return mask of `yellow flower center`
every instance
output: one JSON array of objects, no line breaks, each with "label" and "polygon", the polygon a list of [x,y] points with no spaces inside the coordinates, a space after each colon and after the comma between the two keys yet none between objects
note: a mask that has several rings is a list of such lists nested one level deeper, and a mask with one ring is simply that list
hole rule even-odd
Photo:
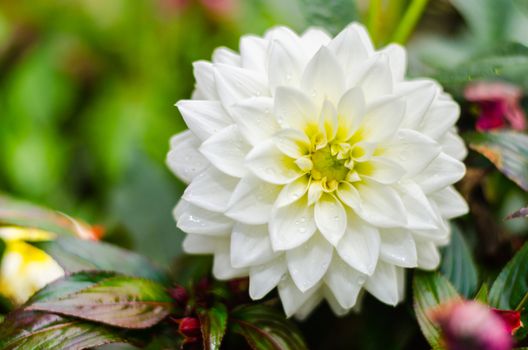
[{"label": "yellow flower center", "polygon": [[311,157],[313,165],[311,173],[313,180],[319,180],[326,178],[328,182],[335,181],[339,182],[344,180],[349,170],[345,165],[347,159],[338,159],[337,155],[332,155],[331,146],[327,146],[312,153]]}]

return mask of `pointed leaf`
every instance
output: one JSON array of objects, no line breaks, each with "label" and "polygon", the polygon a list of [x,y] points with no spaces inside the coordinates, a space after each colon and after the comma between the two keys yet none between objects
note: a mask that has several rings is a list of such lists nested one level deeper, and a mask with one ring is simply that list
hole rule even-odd
[{"label": "pointed leaf", "polygon": [[302,337],[300,332],[293,322],[286,319],[282,313],[270,307],[263,305],[252,305],[245,306],[233,311],[231,323],[233,331],[243,336],[253,350],[295,350],[308,349]]},{"label": "pointed leaf", "polygon": [[227,321],[228,315],[226,306],[223,304],[217,304],[208,310],[202,310],[199,314],[199,316],[202,334],[204,350],[219,350],[227,327]]},{"label": "pointed leaf", "polygon": [[476,295],[475,294],[474,300],[478,301],[485,304],[488,304],[488,302],[489,288],[487,283],[483,283]]},{"label": "pointed leaf", "polygon": [[54,241],[33,242],[32,244],[43,250],[55,259],[60,266],[67,272],[71,273],[86,270],[102,270],[118,272],[122,274],[150,279],[163,283],[167,282],[168,278],[164,271],[155,265],[148,259],[136,253],[102,242],[83,240],[67,237],[60,237]]},{"label": "pointed leaf", "polygon": [[452,232],[450,244],[442,250],[442,262],[440,268],[441,272],[445,275],[459,293],[468,298],[473,295],[477,287],[478,278],[477,275],[477,270],[470,251],[462,234],[458,226],[452,223]]},{"label": "pointed leaf", "polygon": [[448,301],[460,298],[455,289],[444,276],[437,272],[433,272],[415,271],[413,283],[414,304],[414,308],[421,331],[433,349],[442,349],[440,341],[440,334],[439,330],[428,317],[429,311],[441,304]]},{"label": "pointed leaf", "polygon": [[42,311],[76,317],[92,321],[108,324],[117,327],[139,329],[151,327],[166,317],[172,311],[172,301],[164,286],[150,280],[110,274],[106,272],[82,272],[61,278],[49,285],[39,292],[25,305],[24,310]]}]

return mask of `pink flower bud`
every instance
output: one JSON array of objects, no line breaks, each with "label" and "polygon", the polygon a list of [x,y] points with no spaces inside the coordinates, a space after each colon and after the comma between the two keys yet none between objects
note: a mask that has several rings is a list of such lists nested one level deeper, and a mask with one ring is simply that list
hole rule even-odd
[{"label": "pink flower bud", "polygon": [[185,317],[180,320],[179,325],[179,330],[184,336],[193,338],[199,336],[201,331],[200,328],[200,323],[198,319],[193,317]]}]

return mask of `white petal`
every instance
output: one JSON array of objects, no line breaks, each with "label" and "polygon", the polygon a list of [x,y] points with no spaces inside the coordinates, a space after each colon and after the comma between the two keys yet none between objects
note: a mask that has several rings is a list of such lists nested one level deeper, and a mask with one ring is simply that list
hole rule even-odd
[{"label": "white petal", "polygon": [[354,133],[360,125],[365,113],[365,103],[363,93],[359,87],[348,90],[341,98],[338,105],[338,129],[337,138],[344,141],[348,140]]},{"label": "white petal", "polygon": [[372,181],[358,183],[356,187],[361,198],[361,203],[360,207],[355,209],[356,213],[364,220],[379,227],[394,227],[401,226],[406,224],[406,214],[404,206],[398,193],[390,186],[378,184]]},{"label": "white petal", "polygon": [[223,173],[217,170],[212,166],[194,178],[190,185],[186,189],[183,195],[184,199],[193,204],[202,208],[216,212],[224,212],[227,208],[227,204],[239,180],[238,178],[234,178]]},{"label": "white petal", "polygon": [[286,316],[290,317],[296,313],[303,305],[307,301],[315,294],[318,292],[319,286],[316,286],[309,290],[303,293],[298,289],[293,281],[289,278],[281,280],[278,286],[278,290],[280,297]]},{"label": "white petal", "polygon": [[313,293],[308,299],[304,301],[303,305],[295,312],[295,318],[300,321],[302,321],[306,319],[312,312],[321,302],[324,298],[323,294],[320,288],[319,290]]},{"label": "white petal", "polygon": [[417,251],[418,259],[417,263],[419,268],[427,270],[433,270],[437,268],[440,262],[440,255],[437,246],[433,242],[416,240],[416,247]]},{"label": "white petal", "polygon": [[436,245],[445,245],[449,242],[450,232],[450,226],[448,221],[444,220],[440,222],[440,227],[433,230],[432,229],[428,230],[410,230],[410,231],[416,239],[415,241],[420,240],[433,242]]},{"label": "white petal", "polygon": [[332,292],[329,288],[324,288],[323,293],[324,291],[324,296],[328,304],[335,315],[339,317],[344,316],[350,312],[350,309],[344,308],[342,307]]},{"label": "white petal", "polygon": [[316,225],[321,233],[328,241],[330,243],[335,246],[344,234],[347,226],[347,214],[341,202],[331,195],[323,195],[316,203],[314,212]]},{"label": "white petal", "polygon": [[230,234],[233,225],[233,221],[222,214],[213,212],[191,205],[190,205],[185,212],[181,214],[177,222],[178,228],[187,233],[199,234],[217,236],[225,236]]},{"label": "white petal", "polygon": [[254,97],[238,102],[230,107],[230,112],[232,117],[235,121],[239,128],[240,132],[243,136],[250,144],[255,145],[269,138],[280,129],[280,128],[272,112],[273,110],[273,99],[269,97]]},{"label": "white petal", "polygon": [[337,111],[334,106],[329,100],[325,99],[322,107],[319,119],[319,126],[320,130],[324,130],[327,138],[330,141],[334,139],[337,133],[338,129],[338,118]]},{"label": "white petal", "polygon": [[420,131],[429,136],[435,139],[437,139],[451,129],[458,119],[460,114],[460,108],[456,102],[452,100],[450,96],[444,93],[441,97],[434,101],[420,126]]},{"label": "white petal", "polygon": [[270,217],[272,207],[281,189],[279,186],[265,182],[251,174],[248,174],[239,182],[234,191],[228,205],[228,209],[224,215],[243,223],[256,225],[257,224],[263,224],[268,222]]},{"label": "white petal", "polygon": [[240,268],[258,265],[266,263],[273,259],[277,258],[278,253],[273,252],[269,236],[267,225],[260,225],[256,226],[237,223],[233,229],[231,237],[231,263],[233,267]]},{"label": "white petal", "polygon": [[403,267],[417,267],[417,253],[414,239],[411,233],[404,229],[384,229],[380,231],[381,242],[380,255],[380,259],[388,263]]},{"label": "white petal", "polygon": [[376,100],[377,100],[382,96],[391,94],[393,90],[393,84],[394,84],[389,62],[388,56],[384,54],[378,54],[376,60],[369,68],[359,83],[363,92],[367,103],[371,103]]},{"label": "white petal", "polygon": [[236,125],[232,125],[212,136],[203,143],[200,148],[200,152],[219,170],[229,175],[236,177],[243,177],[247,172],[244,162],[244,158],[251,148],[242,137]]},{"label": "white petal", "polygon": [[244,35],[240,40],[240,47],[241,59],[242,67],[259,72],[265,73],[266,68],[266,53],[268,45],[268,40],[252,35]]},{"label": "white petal", "polygon": [[398,274],[394,265],[379,261],[373,275],[368,278],[364,286],[367,291],[381,301],[387,304],[395,306],[399,301],[399,295]]},{"label": "white petal", "polygon": [[345,234],[340,241],[337,247],[337,251],[340,257],[349,265],[353,268],[365,274],[370,275],[374,272],[378,260],[380,248],[380,238],[378,230],[374,227],[365,223],[360,220],[349,215],[347,228]]},{"label": "white petal", "polygon": [[275,94],[275,115],[279,124],[285,127],[292,127],[303,132],[308,125],[317,123],[317,110],[311,99],[305,94],[299,90],[288,87],[277,87]]},{"label": "white petal", "polygon": [[265,264],[251,267],[250,272],[250,278],[249,295],[254,301],[262,298],[277,286],[287,271],[287,266],[284,257],[280,257],[272,260]]},{"label": "white petal", "polygon": [[274,40],[270,43],[268,58],[268,78],[270,87],[272,91],[279,86],[298,86],[300,80],[302,64],[303,60],[302,56],[302,52],[299,47],[291,47],[287,46],[282,42],[278,40]]},{"label": "white petal", "polygon": [[306,135],[306,134],[300,131],[295,129],[283,129],[274,134],[273,140],[277,148],[282,151],[286,155],[295,159],[300,158],[308,154],[309,154],[311,145],[310,139]]},{"label": "white petal", "polygon": [[197,61],[193,63],[194,72],[194,76],[196,81],[196,89],[204,100],[218,100],[218,94],[216,90],[216,86],[215,82],[213,66],[210,62],[204,61]]},{"label": "white petal", "polygon": [[464,215],[468,213],[469,209],[467,204],[463,197],[451,186],[432,193],[428,196],[435,204],[443,218],[449,219]]},{"label": "white petal", "polygon": [[393,78],[394,82],[399,82],[403,80],[405,76],[407,65],[407,57],[405,49],[401,45],[395,44],[389,44],[381,50],[379,52],[387,55],[389,59],[389,63]]},{"label": "white petal", "polygon": [[304,49],[304,55],[307,57],[311,57],[323,46],[327,45],[331,39],[329,35],[324,31],[320,29],[316,28],[310,28],[302,34],[301,39],[302,44]]},{"label": "white petal", "polygon": [[224,107],[228,108],[234,104],[240,101],[251,97],[266,96],[270,94],[264,78],[257,74],[246,69],[223,64],[214,64],[214,75],[217,91]]},{"label": "white petal", "polygon": [[321,105],[326,97],[336,106],[345,89],[344,72],[334,56],[327,48],[323,46],[319,50],[313,57],[308,64],[302,76],[301,85],[306,93],[316,102],[316,105]]},{"label": "white petal", "polygon": [[217,244],[216,250],[214,255],[213,268],[213,273],[214,277],[220,280],[228,280],[230,279],[244,277],[248,275],[248,270],[243,268],[241,269],[234,268],[231,264],[230,246],[229,242],[222,242],[222,244]]},{"label": "white petal", "polygon": [[209,163],[199,152],[200,140],[190,131],[184,131],[172,137],[170,142],[171,148],[167,156],[166,163],[173,173],[186,183],[191,182],[193,178],[203,171],[208,167]]},{"label": "white petal", "polygon": [[448,132],[438,140],[442,147],[443,152],[452,157],[460,161],[466,158],[467,154],[467,149],[462,138],[456,133],[456,129],[452,131]]},{"label": "white petal", "polygon": [[310,183],[310,178],[307,176],[301,176],[301,177],[283,187],[275,203],[275,207],[282,207],[290,204],[296,201],[302,197],[306,192]]},{"label": "white petal", "polygon": [[441,153],[438,157],[429,164],[427,168],[415,177],[414,179],[422,188],[426,194],[439,190],[453,184],[458,181],[464,176],[466,169],[463,163],[443,153]]},{"label": "white petal", "polygon": [[288,157],[277,148],[272,140],[268,140],[254,147],[249,153],[246,158],[246,165],[255,175],[265,181],[276,184],[287,184],[297,179],[303,174],[292,158]]},{"label": "white petal", "polygon": [[286,255],[289,273],[296,286],[301,292],[305,292],[320,282],[325,274],[332,259],[333,247],[325,238],[316,233],[312,238],[300,246],[296,248],[287,251]]},{"label": "white petal", "polygon": [[186,253],[193,254],[210,254],[214,253],[217,245],[227,239],[223,237],[203,236],[205,235],[188,234],[183,241],[183,249]]},{"label": "white petal", "polygon": [[362,120],[361,130],[364,140],[370,142],[377,142],[389,139],[397,132],[403,119],[405,111],[405,103],[399,100],[391,98],[386,98],[370,106],[367,111],[365,116]]},{"label": "white petal", "polygon": [[182,214],[190,208],[191,204],[183,199],[181,198],[173,210],[172,215],[173,213],[173,218],[177,221]]},{"label": "white petal", "polygon": [[355,209],[360,207],[361,202],[361,198],[358,191],[354,186],[347,182],[341,182],[338,187],[337,194],[340,200],[342,201],[351,208]]},{"label": "white petal", "polygon": [[413,177],[424,169],[438,156],[441,151],[441,146],[434,140],[416,131],[409,129],[400,129],[397,133],[397,137],[391,142],[384,146],[383,156],[397,161],[399,165],[405,169],[407,178]]},{"label": "white petal", "polygon": [[272,209],[272,216],[269,225],[269,230],[273,248],[275,251],[280,250],[288,250],[299,246],[308,240],[315,233],[316,229],[314,218],[314,208],[307,205],[306,196],[287,206]]},{"label": "white petal", "polygon": [[347,265],[341,258],[334,256],[333,260],[325,276],[325,283],[332,292],[336,299],[343,308],[348,309],[352,308],[355,304],[359,293],[365,280],[364,275]]},{"label": "white petal", "polygon": [[[392,184],[402,179],[405,174],[405,169],[398,164],[397,162],[393,161],[387,157],[375,157],[364,163],[360,163],[356,165],[356,169],[362,177],[367,177],[374,180],[379,183],[384,184]],[[366,172],[363,172],[361,169],[364,164],[368,167]]]},{"label": "white petal", "polygon": [[241,64],[241,58],[239,54],[232,50],[228,48],[224,47],[220,47],[218,48],[217,48],[213,51],[212,60],[213,63],[220,63],[229,64],[235,66],[240,66]]},{"label": "white petal", "polygon": [[199,139],[204,140],[217,132],[233,123],[231,119],[227,114],[221,104],[217,101],[187,100],[181,100],[176,104],[188,127]]},{"label": "white petal", "polygon": [[402,128],[414,129],[418,129],[426,116],[429,109],[440,89],[435,81],[422,79],[420,80],[405,81],[398,84],[398,90],[394,93],[406,102],[406,111],[404,119],[402,123]]},{"label": "white petal", "polygon": [[406,290],[405,278],[406,268],[396,267],[396,271],[398,288],[398,295],[399,293],[398,303],[403,301],[405,298],[405,288]]},{"label": "white petal", "polygon": [[399,186],[396,187],[399,192],[400,196],[405,208],[405,212],[407,219],[407,223],[406,228],[416,230],[435,230],[441,226],[441,219],[438,214],[437,210],[434,210],[430,203],[430,202],[420,187],[415,183],[411,181],[402,181]]},{"label": "white petal", "polygon": [[332,51],[347,74],[354,73],[358,65],[365,61],[374,51],[372,44],[364,27],[356,23],[353,23],[344,29],[328,44],[328,48]]}]

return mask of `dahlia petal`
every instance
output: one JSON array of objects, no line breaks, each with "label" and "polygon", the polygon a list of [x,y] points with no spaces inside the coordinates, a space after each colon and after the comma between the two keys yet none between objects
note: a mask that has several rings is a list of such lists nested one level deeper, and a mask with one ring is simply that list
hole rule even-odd
[{"label": "dahlia petal", "polygon": [[441,144],[443,152],[452,157],[456,159],[461,161],[466,158],[467,154],[467,149],[461,137],[453,130],[446,133],[439,139],[439,143]]},{"label": "dahlia petal", "polygon": [[327,32],[323,30],[316,28],[310,28],[303,33],[301,37],[301,44],[303,45],[304,53],[305,57],[311,57],[323,46],[327,45],[331,39]]},{"label": "dahlia petal", "polygon": [[394,141],[390,142],[384,147],[383,156],[392,159],[397,160],[398,164],[405,169],[407,178],[411,178],[427,167],[440,153],[442,149],[440,145],[434,140],[416,131],[409,129],[401,129],[397,132],[397,136]]},{"label": "dahlia petal", "polygon": [[365,182],[367,183],[362,182],[356,185],[356,188],[359,193],[361,200],[361,205],[354,210],[362,219],[379,227],[392,227],[401,226],[406,224],[406,214],[404,205],[399,195],[392,187],[376,183],[372,181]]},{"label": "dahlia petal", "polygon": [[390,44],[379,51],[386,55],[389,59],[389,64],[393,79],[394,82],[399,82],[404,79],[407,68],[407,57],[405,49],[401,45],[395,44]]},{"label": "dahlia petal", "polygon": [[421,187],[424,193],[428,194],[439,190],[453,184],[458,181],[464,176],[466,168],[463,163],[451,157],[444,153],[442,153],[434,160],[420,173],[414,179]]},{"label": "dahlia petal", "polygon": [[179,229],[187,233],[217,236],[225,236],[230,234],[233,225],[233,221],[222,214],[213,212],[191,205],[178,217],[177,225]]},{"label": "dahlia petal", "polygon": [[305,292],[320,282],[325,274],[332,259],[333,247],[325,238],[318,234],[314,234],[309,240],[298,247],[287,251],[286,256],[289,273],[296,286],[301,292]]},{"label": "dahlia petal", "polygon": [[205,100],[218,100],[219,97],[216,88],[213,65],[209,62],[203,61],[198,61],[193,63],[194,72],[194,76],[196,81],[196,90],[199,91],[199,95]]},{"label": "dahlia petal", "polygon": [[367,291],[381,301],[387,304],[395,306],[399,301],[400,286],[398,284],[398,274],[394,265],[381,261],[379,261],[373,274],[367,280],[364,286]]},{"label": "dahlia petal", "polygon": [[338,118],[337,111],[333,105],[329,100],[325,99],[322,108],[319,119],[319,129],[325,131],[326,136],[327,140],[332,141],[335,137],[337,132],[338,126]]},{"label": "dahlia petal", "polygon": [[329,288],[325,288],[323,292],[326,300],[331,309],[336,316],[343,316],[349,313],[351,309],[349,309],[342,307],[332,292]]},{"label": "dahlia petal", "polygon": [[443,218],[449,219],[464,215],[468,213],[469,209],[467,204],[462,196],[451,186],[445,188],[430,194],[430,198],[436,205],[440,213]]},{"label": "dahlia petal", "polygon": [[382,96],[392,94],[394,84],[388,56],[384,54],[379,54],[373,64],[368,69],[359,83],[364,94],[365,100],[368,103],[378,100]]},{"label": "dahlia petal", "polygon": [[236,223],[233,229],[231,237],[231,265],[236,268],[242,268],[264,264],[278,257],[279,253],[273,252],[268,232],[267,225],[248,225],[240,223]]},{"label": "dahlia petal", "polygon": [[332,51],[336,58],[347,74],[353,73],[356,67],[367,59],[373,52],[372,44],[364,27],[356,23],[355,23],[348,26],[344,29],[328,44],[328,48]]},{"label": "dahlia petal", "polygon": [[242,100],[253,97],[266,96],[270,93],[263,77],[257,76],[242,68],[223,64],[214,64],[214,76],[218,93],[221,101],[225,108],[229,108],[234,104]]},{"label": "dahlia petal", "polygon": [[437,246],[433,242],[429,241],[424,241],[416,240],[417,256],[417,264],[418,268],[428,270],[433,270],[437,268],[440,262],[440,255]]},{"label": "dahlia petal", "polygon": [[356,87],[349,90],[342,96],[339,102],[338,107],[339,122],[337,135],[337,139],[342,140],[348,140],[353,135],[360,125],[365,113],[365,103],[363,93],[360,88]]},{"label": "dahlia petal", "polygon": [[224,174],[213,167],[210,167],[194,178],[190,185],[186,189],[183,195],[183,198],[190,203],[202,208],[215,212],[224,212],[227,208],[227,204],[239,180],[239,179]]},{"label": "dahlia petal", "polygon": [[407,222],[406,228],[410,229],[425,230],[436,230],[441,224],[441,219],[437,212],[431,205],[429,200],[425,195],[420,186],[410,181],[402,182],[397,188],[400,194],[400,197],[404,205]]},{"label": "dahlia petal", "polygon": [[278,286],[278,290],[279,294],[286,316],[290,317],[296,313],[300,309],[302,305],[312,297],[319,292],[319,286],[316,286],[309,290],[305,292],[301,292],[290,278],[282,279]]},{"label": "dahlia petal", "polygon": [[262,38],[252,35],[247,35],[240,38],[240,43],[241,63],[242,67],[251,70],[264,73],[266,70],[266,60],[265,62],[267,47],[268,49],[268,41]]},{"label": "dahlia petal", "polygon": [[337,192],[338,198],[349,207],[354,209],[359,208],[361,202],[361,198],[358,191],[354,186],[347,182],[340,182]]},{"label": "dahlia petal", "polygon": [[306,192],[310,183],[310,178],[307,176],[301,176],[296,180],[284,186],[279,194],[275,204],[276,207],[282,207],[290,204],[296,201],[302,197]]},{"label": "dahlia petal", "polygon": [[439,88],[435,82],[423,79],[422,80],[410,81],[405,81],[398,84],[398,88],[395,93],[397,97],[405,101],[406,101],[406,110],[404,119],[401,126],[402,128],[413,129],[420,129],[420,126],[433,102],[438,94]]},{"label": "dahlia petal", "polygon": [[247,172],[244,163],[244,158],[250,148],[250,147],[242,137],[236,125],[233,125],[226,128],[212,136],[203,143],[200,148],[200,152],[218,169],[223,172],[234,177],[243,177]]},{"label": "dahlia petal", "polygon": [[380,258],[387,263],[393,264],[397,266],[411,268],[417,266],[417,253],[414,239],[411,233],[404,229],[384,229],[380,231],[381,242],[380,251]]},{"label": "dahlia petal", "polygon": [[387,157],[374,157],[367,162],[371,170],[368,174],[363,176],[374,180],[375,181],[382,184],[392,184],[398,181],[404,177],[405,173],[405,169],[396,162],[391,160]]},{"label": "dahlia petal", "polygon": [[288,129],[283,129],[274,134],[273,139],[276,147],[286,155],[292,158],[296,159],[308,154],[310,150],[311,145],[310,140],[305,133],[295,129]]},{"label": "dahlia petal", "polygon": [[230,107],[230,112],[232,117],[235,121],[242,135],[251,145],[255,145],[267,139],[280,129],[280,128],[272,112],[273,110],[273,99],[268,97],[254,97],[238,102]]},{"label": "dahlia petal", "polygon": [[274,207],[272,211],[271,219],[269,223],[269,229],[272,246],[274,251],[283,250],[288,250],[299,246],[312,237],[316,230],[313,207],[308,207],[305,196],[299,200],[289,205],[282,207]]},{"label": "dahlia petal", "polygon": [[265,39],[266,39],[270,42],[279,41],[292,50],[298,53],[302,52],[302,46],[300,37],[292,30],[290,28],[283,26],[278,26],[268,30],[264,35]]},{"label": "dahlia petal", "polygon": [[319,107],[326,97],[336,106],[345,89],[344,72],[335,58],[328,48],[322,46],[309,62],[302,76],[301,85],[306,93],[311,96],[311,98]]},{"label": "dahlia petal", "polygon": [[443,135],[450,129],[451,129],[458,119],[460,114],[460,106],[454,101],[453,101],[449,95],[443,94],[441,97],[436,99],[431,106],[425,117],[424,117],[419,130],[423,133],[435,139],[439,138]]},{"label": "dahlia petal", "polygon": [[442,220],[439,227],[435,229],[423,230],[409,230],[417,240],[424,240],[433,242],[436,245],[445,245],[449,242],[450,232],[450,228],[449,224],[446,220]]},{"label": "dahlia petal", "polygon": [[324,297],[323,293],[319,290],[311,295],[295,313],[295,318],[300,321],[302,321],[306,319],[317,306],[321,303],[324,298]]},{"label": "dahlia petal", "polygon": [[231,264],[230,243],[225,241],[217,244],[214,256],[213,265],[213,273],[214,277],[220,280],[227,280],[247,276],[249,270],[242,268],[234,268]]},{"label": "dahlia petal", "polygon": [[329,243],[335,246],[344,234],[347,226],[347,214],[341,202],[331,195],[325,194],[315,204],[314,216],[317,227],[321,233]]},{"label": "dahlia petal", "polygon": [[232,124],[233,122],[222,106],[219,101],[193,100],[180,100],[176,105],[189,129],[201,140],[205,140],[222,129]]},{"label": "dahlia petal", "polygon": [[262,298],[277,286],[287,271],[287,266],[284,257],[279,257],[264,264],[256,266],[250,268],[250,281],[249,292],[250,296],[254,301]]},{"label": "dahlia petal", "polygon": [[223,242],[227,238],[221,237],[205,236],[203,235],[187,234],[183,241],[183,250],[188,253],[193,254],[211,254],[215,252],[216,247],[219,242]]},{"label": "dahlia petal", "polygon": [[171,148],[167,156],[166,163],[173,173],[186,183],[188,183],[200,173],[206,169],[209,165],[209,163],[198,150],[200,143],[199,139],[190,131],[184,131],[172,137],[170,142]]},{"label": "dahlia petal", "polygon": [[298,47],[292,47],[285,44],[279,40],[274,40],[270,43],[268,58],[268,78],[270,87],[272,91],[279,86],[298,86],[301,75],[302,61],[300,42]]},{"label": "dahlia petal", "polygon": [[256,176],[267,182],[275,184],[286,184],[292,182],[304,174],[295,163],[293,159],[285,155],[277,148],[272,140],[268,140],[254,147],[246,156],[246,165]]},{"label": "dahlia petal", "polygon": [[349,309],[354,306],[365,279],[364,275],[347,265],[341,258],[334,256],[332,261],[325,276],[325,283],[341,306],[346,309]]},{"label": "dahlia petal", "polygon": [[388,98],[377,102],[369,107],[364,118],[362,120],[362,124],[360,128],[365,141],[376,143],[377,142],[390,139],[398,130],[403,119],[405,111],[405,103],[400,100],[396,100],[392,98]]},{"label": "dahlia petal", "polygon": [[182,197],[178,202],[177,204],[174,208],[172,214],[173,214],[173,218],[177,221],[182,214],[190,208],[191,204],[183,199]]},{"label": "dahlia petal", "polygon": [[220,63],[227,64],[240,67],[241,63],[241,58],[239,54],[232,50],[228,48],[224,47],[219,47],[214,50],[212,56],[212,62],[215,63]]},{"label": "dahlia petal", "polygon": [[271,209],[280,190],[279,186],[265,182],[251,174],[249,174],[242,178],[234,190],[231,198],[228,203],[228,208],[225,215],[239,222],[255,225],[260,224],[264,224],[268,222],[271,214]]},{"label": "dahlia petal", "polygon": [[317,111],[315,106],[311,99],[305,94],[299,90],[288,87],[278,87],[275,92],[275,115],[279,124],[285,127],[290,127],[298,130],[303,131],[311,124],[317,124]]},{"label": "dahlia petal", "polygon": [[405,282],[405,275],[406,269],[401,267],[396,266],[396,273],[398,289],[398,302],[402,302],[405,298],[405,291],[406,287]]},{"label": "dahlia petal", "polygon": [[363,222],[349,215],[348,223],[346,231],[344,235],[339,242],[336,248],[339,255],[349,266],[365,274],[370,275],[375,271],[380,249],[380,238],[378,230],[374,227]]}]

